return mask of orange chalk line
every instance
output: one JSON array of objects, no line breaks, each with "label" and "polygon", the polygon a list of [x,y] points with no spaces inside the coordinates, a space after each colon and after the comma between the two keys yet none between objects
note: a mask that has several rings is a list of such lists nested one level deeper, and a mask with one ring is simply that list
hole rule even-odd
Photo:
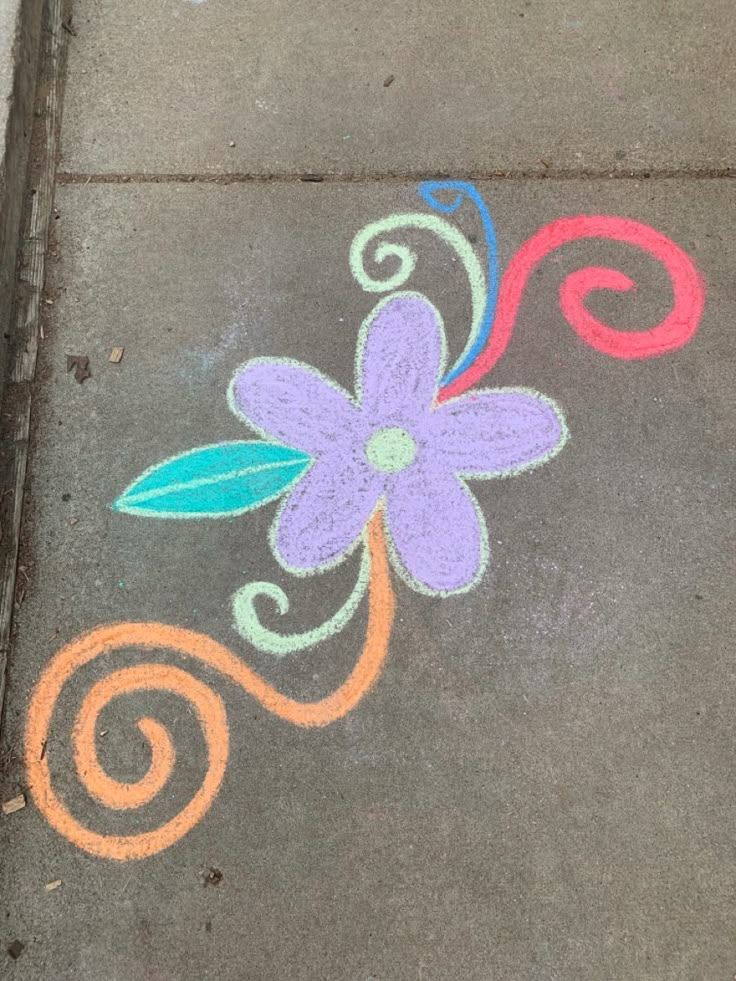
[{"label": "orange chalk line", "polygon": [[76,821],[52,788],[49,762],[44,752],[56,703],[65,684],[79,668],[99,657],[122,648],[169,649],[190,656],[220,672],[259,701],[269,711],[293,724],[308,727],[324,726],[349,713],[376,682],[384,665],[395,611],[395,597],[391,587],[382,514],[376,512],[367,529],[367,543],[371,559],[367,631],[363,650],[349,677],[335,692],[319,701],[304,703],[284,695],[240,660],[232,651],[205,635],[187,629],[156,623],[123,623],[101,627],[78,638],[58,652],[41,677],[32,695],[26,731],[25,752],[30,791],[39,809],[58,832],[79,847],[99,857],[123,861],[148,857],[170,846],[193,828],[204,816],[221,787],[229,752],[229,732],[224,705],[219,695],[185,671],[172,665],[145,664],[117,670],[96,683],[85,696],[71,735],[78,776],[91,796],[108,808],[120,810],[140,807],[158,795],[172,773],[176,753],[166,728],[151,718],[140,719],[137,725],[151,746],[151,764],[142,780],[128,784],[111,779],[101,768],[96,756],[96,733],[100,713],[112,699],[137,690],[166,690],[189,700],[203,731],[209,762],[203,784],[182,811],[161,827],[145,833],[126,836],[97,834]]}]

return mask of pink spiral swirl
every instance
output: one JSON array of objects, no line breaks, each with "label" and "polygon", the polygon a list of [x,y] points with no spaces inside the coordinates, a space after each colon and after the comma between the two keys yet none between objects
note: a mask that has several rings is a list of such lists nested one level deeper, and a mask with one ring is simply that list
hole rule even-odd
[{"label": "pink spiral swirl", "polygon": [[696,331],[703,311],[705,296],[704,282],[690,257],[672,241],[651,227],[636,221],[617,217],[580,215],[556,220],[537,231],[513,257],[500,286],[497,314],[486,347],[465,371],[441,390],[438,401],[444,401],[460,394],[480,380],[502,356],[512,335],[519,306],[532,271],[541,260],[559,246],[585,238],[605,238],[637,246],[662,263],[670,276],[674,300],[671,312],[658,324],[646,330],[635,332],[617,330],[597,319],[585,307],[584,300],[592,290],[607,289],[622,291],[635,289],[636,284],[628,277],[614,269],[592,266],[568,275],[560,287],[560,302],[563,313],[573,328],[584,341],[596,350],[620,359],[642,359],[664,354],[685,345]]}]

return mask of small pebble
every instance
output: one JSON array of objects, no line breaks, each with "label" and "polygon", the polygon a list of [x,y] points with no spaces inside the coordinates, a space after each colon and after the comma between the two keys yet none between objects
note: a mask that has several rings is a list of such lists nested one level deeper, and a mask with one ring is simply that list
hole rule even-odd
[{"label": "small pebble", "polygon": [[8,953],[13,960],[17,960],[20,956],[24,949],[24,945],[19,940],[15,940],[9,945],[7,949]]}]

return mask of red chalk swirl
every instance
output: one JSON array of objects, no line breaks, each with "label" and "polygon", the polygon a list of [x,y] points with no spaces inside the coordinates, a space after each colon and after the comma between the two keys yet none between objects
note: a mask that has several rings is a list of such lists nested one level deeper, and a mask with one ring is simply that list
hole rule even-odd
[{"label": "red chalk swirl", "polygon": [[690,257],[668,238],[647,225],[620,217],[582,215],[557,220],[545,226],[532,236],[513,257],[501,283],[496,317],[486,347],[466,370],[440,392],[438,401],[444,401],[460,394],[473,385],[492,368],[505,351],[512,334],[519,306],[530,275],[539,262],[559,246],[586,238],[603,238],[638,246],[664,265],[671,280],[674,300],[671,312],[658,324],[646,330],[634,332],[617,330],[597,319],[585,307],[585,298],[592,290],[605,289],[624,291],[634,289],[636,284],[621,272],[612,269],[593,266],[569,274],[560,287],[560,302],[563,313],[573,328],[584,341],[596,350],[620,359],[642,359],[660,355],[684,346],[696,331],[702,314],[705,297],[704,283]]}]

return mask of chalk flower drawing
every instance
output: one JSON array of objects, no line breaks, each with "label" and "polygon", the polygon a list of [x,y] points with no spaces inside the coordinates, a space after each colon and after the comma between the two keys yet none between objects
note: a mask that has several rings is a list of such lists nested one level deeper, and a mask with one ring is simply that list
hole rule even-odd
[{"label": "chalk flower drawing", "polygon": [[272,549],[284,568],[298,575],[334,566],[357,544],[376,507],[383,509],[395,569],[413,588],[437,595],[469,589],[479,580],[487,560],[486,525],[477,504],[461,478],[490,478],[515,473],[545,461],[562,447],[567,433],[562,414],[551,400],[522,389],[477,391],[435,407],[441,379],[446,369],[445,333],[439,313],[422,295],[406,293],[390,297],[376,308],[363,325],[358,345],[356,399],[308,366],[285,360],[252,360],[237,372],[230,390],[230,403],[252,428],[309,454],[314,461],[280,508],[272,532]]},{"label": "chalk flower drawing", "polygon": [[[231,650],[202,633],[160,623],[123,623],[101,626],[65,645],[48,664],[33,693],[26,728],[25,755],[29,786],[40,811],[62,836],[94,855],[120,861],[145,858],[175,843],[201,820],[219,792],[228,759],[229,732],[224,704],[215,690],[175,664],[151,662],[115,669],[94,684],[83,699],[71,736],[77,774],[92,799],[117,811],[140,808],[161,793],[173,771],[175,751],[168,729],[152,718],[142,717],[137,724],[150,749],[150,768],[137,782],[111,779],[97,759],[96,739],[101,711],[120,695],[161,689],[187,700],[203,731],[208,767],[199,790],[171,819],[149,831],[117,835],[97,833],[75,818],[52,787],[50,732],[56,704],[70,678],[83,666],[117,650],[168,651],[194,659],[231,680],[282,721],[307,728],[327,725],[349,713],[376,683],[387,656],[396,603],[390,568],[420,593],[443,596],[472,588],[479,582],[488,559],[485,521],[465,481],[515,475],[551,460],[569,436],[562,412],[552,399],[525,388],[475,389],[507,349],[524,290],[535,267],[553,250],[575,240],[604,238],[638,247],[663,264],[672,282],[673,310],[658,324],[646,330],[621,332],[600,321],[587,310],[584,299],[592,290],[630,290],[636,284],[616,270],[593,266],[568,274],[559,289],[561,312],[579,336],[593,350],[623,360],[650,358],[684,347],[700,324],[705,287],[691,259],[664,235],[636,221],[606,215],[560,218],[538,230],[516,253],[500,279],[495,232],[487,206],[475,186],[458,180],[421,183],[418,194],[431,210],[389,216],[358,231],[350,250],[350,268],[363,291],[385,295],[365,321],[358,337],[354,397],[311,367],[286,359],[254,359],[237,369],[228,392],[230,407],[262,438],[215,443],[191,450],[148,468],[112,505],[120,514],[181,520],[232,517],[280,499],[269,541],[278,562],[297,576],[333,568],[355,548],[363,547],[357,580],[344,605],[321,624],[301,632],[283,633],[264,625],[255,604],[259,597],[269,598],[283,617],[290,610],[287,594],[273,582],[249,582],[232,596],[233,625],[244,640],[277,658],[298,653],[341,631],[367,596],[366,640],[351,672],[339,688],[317,701],[306,702],[284,695]],[[472,312],[467,344],[448,370],[444,326],[438,310],[423,295],[403,290],[417,263],[414,251],[386,237],[405,230],[431,233],[454,252],[467,274]],[[466,203],[474,208],[485,238],[485,265],[462,232],[446,219]],[[387,259],[392,271],[380,278],[366,270],[366,254],[379,269]]]}]

